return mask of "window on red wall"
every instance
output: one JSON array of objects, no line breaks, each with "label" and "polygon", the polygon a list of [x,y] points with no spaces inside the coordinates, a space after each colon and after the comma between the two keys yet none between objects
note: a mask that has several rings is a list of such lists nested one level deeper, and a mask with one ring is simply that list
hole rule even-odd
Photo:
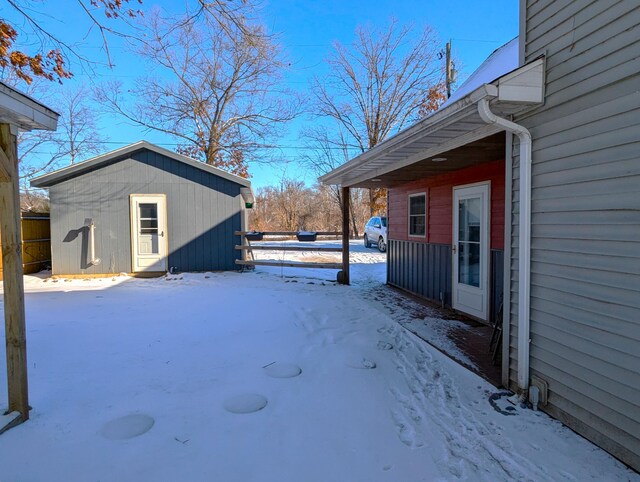
[{"label": "window on red wall", "polygon": [[415,194],[409,195],[408,216],[408,235],[416,237],[426,237],[427,215],[427,208],[426,193]]}]

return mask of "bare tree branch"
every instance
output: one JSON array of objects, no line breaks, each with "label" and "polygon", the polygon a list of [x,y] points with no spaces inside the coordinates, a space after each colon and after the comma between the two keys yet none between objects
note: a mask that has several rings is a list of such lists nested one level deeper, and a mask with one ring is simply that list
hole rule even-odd
[{"label": "bare tree branch", "polygon": [[[312,83],[315,116],[333,121],[333,125],[323,142],[343,146],[345,150],[357,149],[356,154],[369,150],[416,118],[432,87],[437,84],[443,72],[436,62],[437,47],[435,35],[428,27],[417,33],[409,26],[400,26],[393,19],[386,30],[375,30],[359,26],[356,30],[356,38],[352,45],[348,48],[336,42],[332,53],[328,58],[329,73],[321,78],[316,77]],[[384,196],[384,190],[371,190],[371,214],[380,209]],[[345,162],[352,156],[348,156],[341,162]],[[319,140],[312,135],[311,139]]]},{"label": "bare tree branch", "polygon": [[297,115],[299,107],[295,96],[283,94],[281,74],[284,67],[279,48],[272,37],[266,34],[263,26],[248,23],[245,18],[247,4],[243,2],[232,10],[224,4],[201,2],[197,13],[187,12],[179,18],[164,18],[157,10],[148,15],[144,26],[147,30],[146,41],[136,44],[136,51],[148,64],[151,75],[137,81],[127,93],[138,101],[126,104],[121,97],[121,86],[114,83],[102,85],[98,90],[99,99],[110,110],[145,128],[169,134],[184,141],[183,152],[222,168],[234,169],[237,174],[247,175],[246,160],[278,133],[283,125]]}]

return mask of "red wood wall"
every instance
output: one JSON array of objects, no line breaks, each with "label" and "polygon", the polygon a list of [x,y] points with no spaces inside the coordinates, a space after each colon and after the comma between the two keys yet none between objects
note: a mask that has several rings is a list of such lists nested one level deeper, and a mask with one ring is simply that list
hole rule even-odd
[{"label": "red wood wall", "polygon": [[[389,220],[389,239],[398,240],[407,240],[439,244],[452,244],[452,231],[453,187],[484,181],[491,181],[490,193],[491,203],[491,249],[504,250],[504,244],[505,165],[503,159],[449,173],[410,182],[401,187],[397,187],[389,190],[388,216]],[[428,212],[427,221],[428,225],[426,238],[408,237],[408,195],[427,191],[427,202]]]}]

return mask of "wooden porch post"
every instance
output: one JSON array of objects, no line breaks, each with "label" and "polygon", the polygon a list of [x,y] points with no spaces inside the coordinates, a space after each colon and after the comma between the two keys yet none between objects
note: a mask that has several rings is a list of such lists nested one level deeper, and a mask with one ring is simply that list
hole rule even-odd
[{"label": "wooden porch post", "polygon": [[350,191],[350,187],[342,187],[342,273],[340,281],[341,284],[350,285],[349,258],[350,253],[349,248],[349,235],[350,221],[349,217]]},{"label": "wooden porch post", "polygon": [[18,166],[16,136],[9,124],[0,124],[0,238],[2,245],[2,258],[4,273],[4,305],[9,412],[19,412],[20,416],[13,424],[25,421],[29,418],[27,370],[25,317],[23,275]]}]

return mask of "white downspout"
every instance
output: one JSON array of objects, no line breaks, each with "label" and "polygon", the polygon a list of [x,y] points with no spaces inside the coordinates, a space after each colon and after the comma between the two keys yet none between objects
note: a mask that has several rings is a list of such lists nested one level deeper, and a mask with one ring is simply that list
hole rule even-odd
[{"label": "white downspout", "polygon": [[531,162],[532,144],[530,132],[522,126],[506,119],[496,116],[490,109],[489,100],[483,97],[478,104],[478,112],[484,122],[496,125],[518,136],[520,148],[520,182],[519,205],[520,209],[519,218],[519,272],[518,279],[519,283],[518,296],[518,373],[517,378],[518,386],[521,391],[521,396],[525,398],[529,385],[530,358],[529,354],[530,342],[530,287],[531,227]]}]

